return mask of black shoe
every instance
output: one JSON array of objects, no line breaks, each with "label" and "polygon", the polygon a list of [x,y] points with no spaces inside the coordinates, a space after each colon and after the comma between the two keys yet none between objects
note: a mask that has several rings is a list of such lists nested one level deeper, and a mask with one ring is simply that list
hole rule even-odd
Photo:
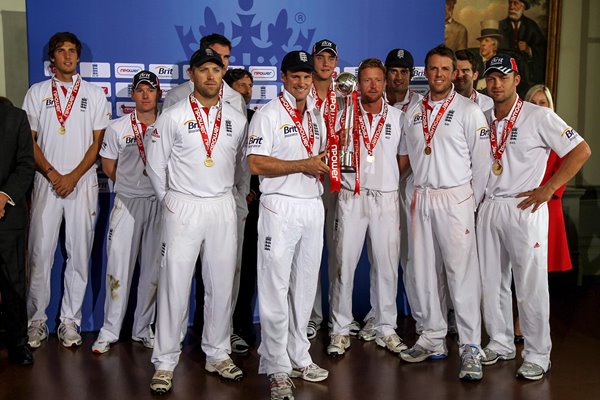
[{"label": "black shoe", "polygon": [[19,346],[9,350],[9,359],[10,363],[18,365],[33,365],[33,356],[30,350],[27,346]]}]

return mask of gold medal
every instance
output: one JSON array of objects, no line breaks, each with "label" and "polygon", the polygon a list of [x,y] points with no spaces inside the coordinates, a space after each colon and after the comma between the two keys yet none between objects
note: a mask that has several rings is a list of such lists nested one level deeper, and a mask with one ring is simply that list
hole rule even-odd
[{"label": "gold medal", "polygon": [[58,131],[59,134],[64,135],[66,132],[66,128],[63,126],[61,126]]},{"label": "gold medal", "polygon": [[492,168],[492,170],[493,174],[497,176],[501,175],[503,171],[503,167],[502,166],[498,160],[497,160],[493,163]]},{"label": "gold medal", "polygon": [[424,154],[426,155],[430,155],[432,152],[432,150],[430,146],[426,146],[424,150]]},{"label": "gold medal", "polygon": [[208,156],[207,156],[204,162],[204,164],[206,167],[210,167],[214,166],[214,162],[212,158]]}]

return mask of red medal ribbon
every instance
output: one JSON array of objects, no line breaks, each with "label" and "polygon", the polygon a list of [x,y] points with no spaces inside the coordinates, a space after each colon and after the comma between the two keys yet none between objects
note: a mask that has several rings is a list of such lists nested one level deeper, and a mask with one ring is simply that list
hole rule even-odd
[{"label": "red medal ribbon", "polygon": [[523,100],[520,98],[518,98],[517,103],[504,127],[501,139],[500,146],[498,146],[497,133],[496,127],[497,127],[499,120],[495,119],[490,126],[490,139],[492,154],[495,160],[499,161],[501,158],[506,148],[508,141],[508,137],[514,126],[522,108],[523,104]]},{"label": "red medal ribbon", "polygon": [[147,160],[145,151],[144,147],[142,134],[139,130],[134,110],[130,115],[131,125],[134,135],[140,156],[143,163],[144,167],[146,166],[146,160]]},{"label": "red medal ribbon", "polygon": [[373,155],[373,151],[380,137],[382,130],[384,124],[387,116],[388,110],[388,105],[383,101],[383,109],[381,117],[377,125],[372,139],[370,140],[367,132],[362,113],[358,114],[360,118],[358,120],[359,124],[360,132],[362,136],[365,147],[369,155],[371,156]]},{"label": "red medal ribbon", "polygon": [[430,145],[431,141],[442,118],[455,96],[456,93],[453,89],[451,93],[448,97],[444,102],[435,117],[432,125],[430,130],[428,124],[428,118],[427,109],[430,108],[428,100],[429,96],[429,92],[425,95],[422,101],[421,107],[422,119],[422,126],[423,132],[425,137],[426,147],[431,147]]},{"label": "red medal ribbon", "polygon": [[71,112],[75,99],[77,96],[81,83],[81,78],[78,76],[67,102],[64,113],[62,112],[56,83],[55,79],[52,79],[51,87],[52,91],[52,95],[54,104],[55,112],[60,125],[63,130],[67,119]]},{"label": "red medal ribbon", "polygon": [[279,99],[282,105],[289,115],[293,121],[297,129],[302,142],[310,158],[313,154],[312,150],[314,143],[314,128],[312,123],[312,119],[309,112],[307,112],[308,123],[309,131],[308,137],[302,125],[302,120],[297,114],[296,110],[294,110],[288,102],[283,98],[283,94],[281,92],[279,95]]},{"label": "red medal ribbon", "polygon": [[401,106],[401,111],[406,112],[410,104],[413,97],[414,93],[413,91],[409,89],[409,97],[408,102]]},{"label": "red medal ribbon", "polygon": [[204,145],[208,159],[212,159],[212,153],[218,139],[221,124],[222,106],[220,97],[218,104],[217,103],[218,110],[213,128],[212,135],[209,142],[207,131],[202,118],[200,114],[200,109],[192,92],[189,97],[190,104],[194,114]]}]

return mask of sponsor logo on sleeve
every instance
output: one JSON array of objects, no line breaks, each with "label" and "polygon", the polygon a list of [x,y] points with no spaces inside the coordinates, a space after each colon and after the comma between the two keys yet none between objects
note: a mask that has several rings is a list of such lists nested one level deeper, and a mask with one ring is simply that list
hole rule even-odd
[{"label": "sponsor logo on sleeve", "polygon": [[490,129],[486,126],[485,126],[477,129],[478,135],[480,139],[489,139]]},{"label": "sponsor logo on sleeve", "polygon": [[563,131],[561,136],[565,136],[567,139],[572,140],[579,135],[577,133],[573,128],[569,127],[568,127]]},{"label": "sponsor logo on sleeve", "polygon": [[260,147],[262,144],[263,138],[258,136],[254,134],[250,134],[248,140],[248,147],[253,148]]},{"label": "sponsor logo on sleeve", "polygon": [[188,120],[184,122],[184,127],[185,125],[189,133],[195,133],[199,132],[198,125],[198,123],[194,120]]}]

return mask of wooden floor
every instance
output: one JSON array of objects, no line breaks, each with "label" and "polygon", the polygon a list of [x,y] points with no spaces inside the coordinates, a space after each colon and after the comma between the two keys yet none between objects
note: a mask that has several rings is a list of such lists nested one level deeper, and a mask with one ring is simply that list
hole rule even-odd
[{"label": "wooden floor", "polygon": [[[323,329],[313,342],[311,353],[315,362],[331,371],[329,379],[322,383],[312,383],[296,380],[295,397],[299,400],[310,400],[448,399],[523,400],[600,399],[600,281],[586,283],[582,289],[558,283],[551,289],[552,365],[552,369],[546,378],[538,382],[517,381],[514,376],[522,358],[484,368],[484,380],[476,383],[464,383],[457,380],[458,362],[456,341],[449,340],[450,355],[446,360],[430,361],[414,365],[404,363],[390,353],[378,348],[374,342],[366,343],[354,339],[345,357],[339,360],[332,360],[324,353],[327,337]],[[8,364],[6,348],[0,348],[0,400],[55,400],[156,399],[150,392],[148,387],[153,371],[150,361],[151,351],[129,341],[118,342],[107,355],[95,356],[90,349],[96,333],[84,333],[84,345],[75,350],[62,348],[55,335],[34,352],[35,364],[31,367],[18,367]],[[204,371],[204,357],[197,338],[188,334],[180,363],[175,372],[173,392],[165,397],[170,400],[189,399],[236,399],[245,400],[270,398],[267,377],[257,375],[258,357],[254,349],[245,357],[233,356],[235,362],[244,370],[246,377],[240,383],[228,383]],[[415,342],[412,319],[400,318],[398,331],[411,346]]]}]

